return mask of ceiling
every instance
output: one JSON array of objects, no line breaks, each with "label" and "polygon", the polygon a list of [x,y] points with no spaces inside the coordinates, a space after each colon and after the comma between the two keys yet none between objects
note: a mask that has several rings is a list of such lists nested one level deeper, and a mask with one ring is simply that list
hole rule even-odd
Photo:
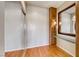
[{"label": "ceiling", "polygon": [[36,6],[50,8],[48,7],[53,7],[57,8],[61,6],[64,2],[65,1],[27,1],[26,3],[30,5],[32,5]]}]

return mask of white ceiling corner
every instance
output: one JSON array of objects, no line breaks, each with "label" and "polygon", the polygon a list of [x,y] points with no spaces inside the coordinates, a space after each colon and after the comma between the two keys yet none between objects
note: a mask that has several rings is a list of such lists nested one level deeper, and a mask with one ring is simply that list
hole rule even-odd
[{"label": "white ceiling corner", "polygon": [[63,1],[26,1],[27,3],[28,4],[37,6],[49,8],[49,7],[53,7],[57,8],[63,4],[65,2]]}]

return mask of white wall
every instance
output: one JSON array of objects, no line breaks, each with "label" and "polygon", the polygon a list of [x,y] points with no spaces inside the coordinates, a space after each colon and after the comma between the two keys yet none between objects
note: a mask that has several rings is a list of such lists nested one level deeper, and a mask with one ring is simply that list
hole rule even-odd
[{"label": "white wall", "polygon": [[49,16],[48,12],[49,14],[49,10],[46,8],[42,8],[40,7],[27,5],[26,12],[26,48],[38,47],[39,46],[48,45],[49,39],[49,17],[47,16]]},{"label": "white wall", "polygon": [[57,43],[58,48],[59,47],[68,53],[73,56],[75,56],[76,50],[75,41],[76,43],[75,38],[75,37],[68,36],[64,35],[58,34]]},{"label": "white wall", "polygon": [[[72,43],[62,39],[61,38],[57,38],[57,42],[57,46],[69,53],[70,55],[75,56],[75,50],[76,52],[75,48],[76,50],[75,46],[76,47],[75,44],[76,43]],[[65,2],[63,5],[58,8],[58,12],[69,6],[75,2]],[[67,37],[66,35],[63,37],[62,35],[59,37],[61,37],[66,38],[65,37],[70,40],[73,38],[74,42],[76,38],[74,36],[74,38],[70,36],[71,37]],[[58,33],[58,36],[57,37],[60,35]]]},{"label": "white wall", "polygon": [[4,54],[4,2],[0,1],[0,56],[3,56]]},{"label": "white wall", "polygon": [[22,49],[24,48],[24,37],[23,39],[24,35],[23,32],[24,28],[23,25],[24,17],[22,13],[20,3],[18,2],[5,2],[5,51],[9,51],[13,50]]}]

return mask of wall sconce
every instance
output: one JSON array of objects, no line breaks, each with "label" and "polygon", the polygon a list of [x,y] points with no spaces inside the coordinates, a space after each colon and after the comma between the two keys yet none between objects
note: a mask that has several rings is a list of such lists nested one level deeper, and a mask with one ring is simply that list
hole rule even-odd
[{"label": "wall sconce", "polygon": [[51,23],[52,23],[51,27],[54,27],[56,25],[56,21],[53,19]]},{"label": "wall sconce", "polygon": [[59,22],[59,25],[61,25],[61,22]]},{"label": "wall sconce", "polygon": [[56,21],[54,21],[54,25],[56,25]]}]

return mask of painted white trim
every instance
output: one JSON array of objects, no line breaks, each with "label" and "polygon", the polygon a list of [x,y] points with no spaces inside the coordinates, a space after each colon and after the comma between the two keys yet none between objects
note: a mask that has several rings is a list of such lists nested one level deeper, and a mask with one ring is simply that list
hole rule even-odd
[{"label": "painted white trim", "polygon": [[43,46],[49,45],[50,44],[46,44],[42,45],[32,46],[24,48],[16,49],[9,50],[5,50],[5,52],[8,52],[18,50],[22,50],[32,48]]},{"label": "painted white trim", "polygon": [[15,49],[9,50],[5,50],[5,52],[8,52],[18,50],[24,50],[26,48],[21,48],[19,49]]},{"label": "painted white trim", "polygon": [[45,45],[40,45],[34,46],[26,47],[26,49],[38,47],[43,46],[50,45],[48,44],[43,44]]}]

